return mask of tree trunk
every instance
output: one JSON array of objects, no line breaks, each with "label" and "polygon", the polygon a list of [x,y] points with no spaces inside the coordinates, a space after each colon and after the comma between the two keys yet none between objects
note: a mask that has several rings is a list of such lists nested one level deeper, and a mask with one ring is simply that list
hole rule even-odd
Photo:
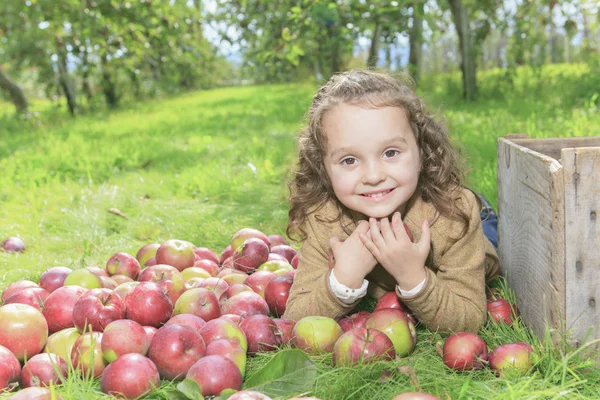
[{"label": "tree trunk", "polygon": [[474,54],[467,10],[462,1],[463,0],[448,0],[452,15],[459,39],[459,43],[461,58],[461,68],[463,80],[463,94],[466,100],[474,100],[477,96],[476,69],[476,64]]},{"label": "tree trunk", "polygon": [[424,2],[420,1],[413,5],[413,25],[409,35],[410,46],[409,55],[409,63],[408,68],[411,75],[417,83],[420,79],[422,59],[422,38],[423,28],[424,6]]},{"label": "tree trunk", "polygon": [[57,63],[59,79],[59,83],[62,89],[67,100],[69,110],[72,116],[76,115],[77,105],[75,91],[67,71],[66,56],[66,52],[62,49],[64,48],[58,37],[57,39],[58,44],[56,54],[57,52]]},{"label": "tree trunk", "polygon": [[111,108],[116,108],[118,104],[119,98],[116,92],[116,88],[112,80],[111,74],[109,70],[108,61],[106,55],[104,54],[101,59],[102,65],[102,87],[107,105]]},{"label": "tree trunk", "polygon": [[372,39],[368,57],[367,62],[367,69],[373,69],[376,67],[378,60],[379,45],[382,27],[378,19],[375,23],[375,27]]},{"label": "tree trunk", "polygon": [[28,108],[28,102],[25,96],[24,92],[20,86],[14,82],[0,69],[0,88],[4,89],[9,95],[18,113],[26,112]]}]

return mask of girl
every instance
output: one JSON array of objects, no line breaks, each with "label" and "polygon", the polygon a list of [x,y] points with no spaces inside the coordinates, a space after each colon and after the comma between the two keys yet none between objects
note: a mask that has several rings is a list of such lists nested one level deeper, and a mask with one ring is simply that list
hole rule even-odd
[{"label": "girl", "polygon": [[[485,284],[499,273],[499,261],[493,246],[484,235],[480,219],[481,203],[477,196],[462,184],[462,174],[457,164],[457,156],[450,143],[447,130],[430,116],[419,98],[402,82],[386,74],[369,71],[353,71],[334,75],[316,94],[307,115],[308,123],[300,135],[298,168],[290,185],[291,203],[287,232],[290,237],[299,235],[303,243],[299,251],[299,263],[284,317],[296,320],[311,314],[339,318],[350,312],[367,292],[376,299],[393,290],[415,316],[431,330],[478,332],[487,317]],[[413,235],[413,242],[405,231],[404,223]]]}]

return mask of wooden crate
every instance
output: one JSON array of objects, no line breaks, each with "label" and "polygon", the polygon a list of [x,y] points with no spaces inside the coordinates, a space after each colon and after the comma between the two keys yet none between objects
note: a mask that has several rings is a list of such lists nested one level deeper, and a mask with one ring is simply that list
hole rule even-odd
[{"label": "wooden crate", "polygon": [[600,225],[597,215],[600,211],[600,137],[531,139],[524,135],[510,135],[498,141],[497,161],[499,236],[499,255],[509,286],[516,294],[518,307],[526,324],[542,335],[547,325],[562,336],[569,331],[575,346],[600,338],[600,291]]}]

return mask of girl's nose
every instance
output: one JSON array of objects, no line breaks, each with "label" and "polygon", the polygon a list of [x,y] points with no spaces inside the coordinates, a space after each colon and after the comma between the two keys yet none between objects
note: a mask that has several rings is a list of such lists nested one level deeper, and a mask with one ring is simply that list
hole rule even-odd
[{"label": "girl's nose", "polygon": [[362,180],[364,184],[375,185],[385,180],[385,176],[383,168],[377,163],[372,162],[365,165],[365,167]]}]

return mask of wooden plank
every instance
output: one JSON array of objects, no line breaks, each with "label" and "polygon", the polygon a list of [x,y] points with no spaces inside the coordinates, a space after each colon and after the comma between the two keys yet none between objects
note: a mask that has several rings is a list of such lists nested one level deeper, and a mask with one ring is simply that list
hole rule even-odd
[{"label": "wooden plank", "polygon": [[566,245],[565,249],[566,297],[566,318],[567,328],[571,329],[577,344],[582,344],[591,328],[591,335],[588,340],[600,338],[600,305],[595,305],[600,299],[600,281],[598,277],[600,273],[600,225],[597,221],[597,215],[600,211],[600,148],[567,148],[562,150],[562,158],[564,170],[565,194],[565,229]]},{"label": "wooden plank", "polygon": [[560,138],[526,139],[512,139],[510,140],[517,144],[546,155],[557,160],[561,160],[561,149],[564,148],[591,147],[600,147],[600,136],[596,136],[594,137],[582,137]]},{"label": "wooden plank", "polygon": [[517,298],[517,304],[525,322],[541,336],[545,331],[546,324],[555,327],[561,327],[564,320],[565,301],[564,264],[564,199],[563,168],[556,160],[502,138],[498,142],[498,160],[499,252],[501,266],[507,277],[509,287],[514,290]]}]

